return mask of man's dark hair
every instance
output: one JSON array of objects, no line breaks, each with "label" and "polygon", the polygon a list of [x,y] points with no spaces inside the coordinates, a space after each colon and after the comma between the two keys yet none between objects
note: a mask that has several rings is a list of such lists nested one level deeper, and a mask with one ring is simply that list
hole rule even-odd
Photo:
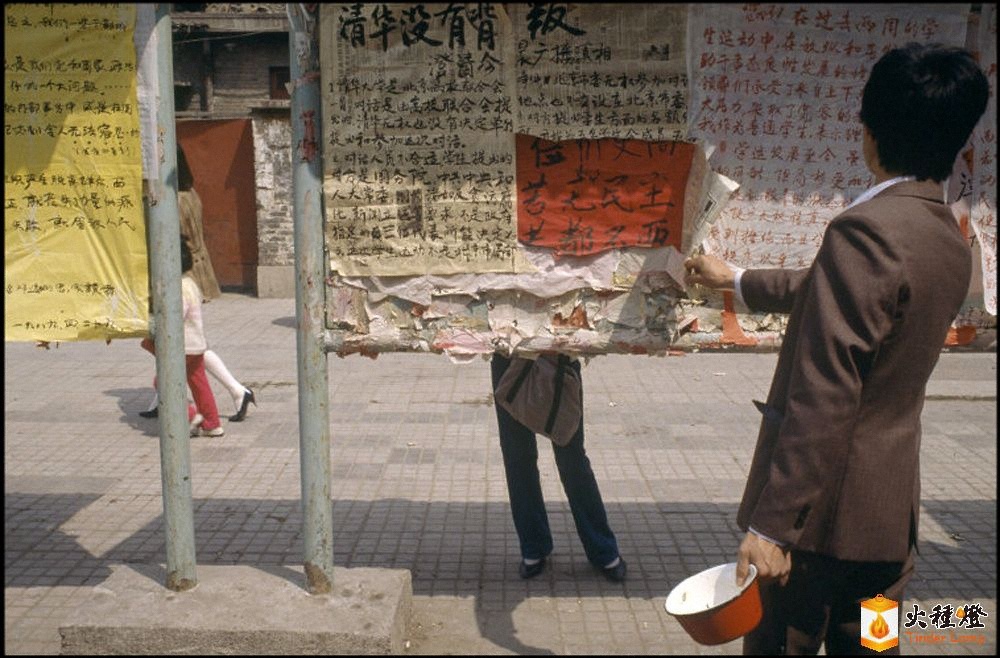
[{"label": "man's dark hair", "polygon": [[949,177],[958,154],[985,110],[989,93],[988,81],[970,53],[964,49],[936,44],[926,45],[911,43],[886,53],[874,66],[863,92],[860,118],[875,140],[881,166],[889,173],[914,176],[919,180],[931,179],[940,183]]},{"label": "man's dark hair", "polygon": [[193,255],[185,237],[181,236],[180,246],[181,264],[181,269],[182,273],[189,271],[193,269]]}]

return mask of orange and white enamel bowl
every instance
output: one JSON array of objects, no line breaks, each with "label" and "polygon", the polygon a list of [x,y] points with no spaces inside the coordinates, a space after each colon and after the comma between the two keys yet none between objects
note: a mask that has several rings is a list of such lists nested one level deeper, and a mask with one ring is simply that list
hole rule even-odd
[{"label": "orange and white enamel bowl", "polygon": [[713,645],[732,641],[752,631],[762,619],[762,609],[756,568],[751,563],[748,576],[742,587],[736,585],[736,562],[713,567],[689,577],[674,587],[665,600],[665,610],[675,617],[688,634],[696,641],[705,645]]}]

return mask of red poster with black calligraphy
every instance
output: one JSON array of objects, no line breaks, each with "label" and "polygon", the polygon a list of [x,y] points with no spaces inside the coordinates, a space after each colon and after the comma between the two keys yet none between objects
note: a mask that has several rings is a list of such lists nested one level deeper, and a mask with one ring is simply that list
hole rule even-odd
[{"label": "red poster with black calligraphy", "polygon": [[516,137],[517,202],[518,240],[525,245],[551,248],[559,255],[586,255],[623,247],[680,247],[683,227],[684,195],[695,148],[693,144],[683,142],[604,138],[551,141],[519,133]]}]

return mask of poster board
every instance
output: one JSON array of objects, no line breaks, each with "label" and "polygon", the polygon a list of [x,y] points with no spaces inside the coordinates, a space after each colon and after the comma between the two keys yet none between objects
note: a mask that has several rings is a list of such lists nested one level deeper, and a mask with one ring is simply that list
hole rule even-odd
[{"label": "poster board", "polygon": [[[327,319],[336,352],[443,351],[453,355],[550,349],[579,354],[614,352],[658,353],[701,334],[722,342],[727,314],[748,343],[777,343],[784,325],[782,316],[739,313],[720,294],[690,299],[679,284],[682,256],[700,246],[742,267],[806,267],[813,260],[827,222],[873,182],[861,155],[860,95],[870,67],[886,50],[912,41],[966,44],[971,5],[912,4],[903,17],[892,4],[610,5],[544,4],[386,4],[321,8],[326,239],[330,260]],[[519,224],[542,199],[534,195],[552,183],[517,167],[539,142],[593,147],[602,140],[691,143],[699,154],[690,163],[706,205],[683,215],[680,244],[650,247],[606,241],[592,248],[559,249],[559,240],[591,238],[610,224],[577,225],[567,216],[554,239],[542,245],[532,240],[536,226]],[[983,182],[973,225],[983,245],[983,281],[995,280],[995,243],[990,251],[990,197]],[[613,198],[597,189],[587,202],[563,177],[545,202],[578,211]],[[996,180],[985,161],[975,169],[980,181]],[[981,323],[996,325],[980,297]],[[995,124],[995,104],[983,124]]]},{"label": "poster board", "polygon": [[[707,250],[740,267],[806,268],[816,254],[829,221],[874,182],[861,153],[862,126],[858,118],[862,91],[872,65],[885,51],[913,42],[966,46],[971,14],[969,4],[910,4],[902,15],[897,4],[800,4],[781,3],[745,5],[691,4],[689,58],[692,86],[689,128],[691,136],[713,146],[712,166],[741,185],[708,234]],[[734,305],[737,334],[772,343],[779,341],[785,316],[751,313]],[[995,316],[971,310],[985,307],[980,282],[995,279],[995,263],[978,274],[965,312],[955,323],[995,327]],[[722,318],[711,308],[692,308],[704,330],[722,329]],[[984,116],[979,126],[996,125],[995,108]],[[962,162],[960,157],[954,178],[959,178]]]},{"label": "poster board", "polygon": [[[996,326],[997,304],[997,266],[996,257],[997,223],[997,132],[996,109],[997,69],[997,4],[983,4],[981,14],[971,16],[967,47],[975,54],[989,81],[991,90],[985,115],[975,129],[969,144],[956,164],[956,171],[952,178],[949,199],[956,202],[960,222],[973,249],[974,259],[974,285],[955,325],[977,327]],[[963,226],[960,221],[967,216],[968,224]]]},{"label": "poster board", "polygon": [[5,198],[4,221],[5,265],[5,340],[54,341],[101,339],[146,335],[148,327],[148,278],[145,223],[142,199],[142,171],[134,37],[136,5],[55,5],[5,5]]},{"label": "poster board", "polygon": [[[666,351],[685,322],[675,311],[683,276],[683,248],[720,208],[734,187],[710,171],[703,150],[682,139],[686,123],[685,7],[681,5],[636,5],[610,22],[607,5],[509,5],[487,4],[321,6],[321,76],[323,80],[324,186],[327,249],[329,254],[328,323],[338,341],[337,352],[442,351],[457,359],[476,354],[554,349],[577,354]],[[527,222],[537,210],[535,227],[550,240],[517,240],[533,231]],[[623,221],[634,210],[648,213],[625,231]],[[644,164],[637,166],[640,141],[646,147]],[[548,156],[531,159],[542,144]],[[559,185],[537,185],[545,175]],[[552,162],[553,153],[564,149],[567,156]],[[596,243],[574,238],[600,234]]]}]

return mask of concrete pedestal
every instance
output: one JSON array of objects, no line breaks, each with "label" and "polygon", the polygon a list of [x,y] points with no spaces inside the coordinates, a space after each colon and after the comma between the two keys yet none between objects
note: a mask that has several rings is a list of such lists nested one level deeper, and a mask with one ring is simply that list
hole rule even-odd
[{"label": "concrete pedestal", "polygon": [[60,628],[63,654],[173,654],[196,655],[339,654],[393,654],[403,652],[403,637],[410,614],[412,593],[410,573],[406,570],[366,568],[335,568],[332,594],[311,596],[304,588],[305,578],[301,567],[197,566],[198,586],[186,592],[172,592],[155,579],[153,572],[162,573],[163,569],[143,569],[147,575],[126,566],[117,566],[109,579],[95,588],[93,594]]}]

